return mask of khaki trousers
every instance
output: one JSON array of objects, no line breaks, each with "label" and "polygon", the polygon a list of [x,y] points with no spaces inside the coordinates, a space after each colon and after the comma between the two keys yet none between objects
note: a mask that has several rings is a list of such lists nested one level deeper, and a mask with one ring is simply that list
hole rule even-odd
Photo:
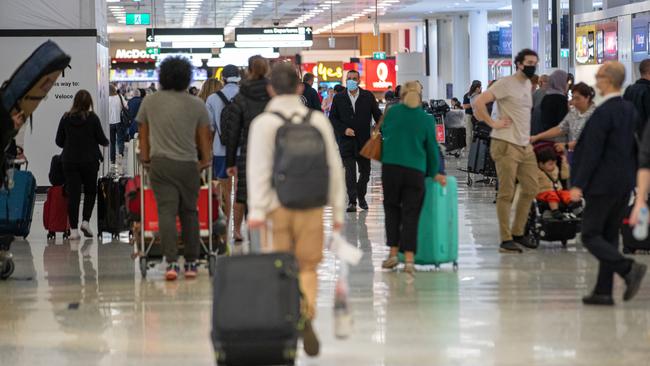
[{"label": "khaki trousers", "polygon": [[314,319],[316,312],[318,284],[317,268],[323,257],[323,244],[324,240],[323,221],[323,208],[303,210],[292,210],[284,208],[278,208],[269,214],[267,224],[268,229],[262,239],[264,251],[283,252],[294,252],[299,268],[299,276],[300,286],[303,296],[303,313],[309,319]]},{"label": "khaki trousers", "polygon": [[[516,145],[502,140],[494,139],[491,142],[491,156],[495,162],[499,184],[497,203],[497,211],[501,240],[506,241],[512,240],[513,235],[521,237],[524,233],[525,227],[532,203],[537,193],[538,188],[537,175],[538,166],[533,147],[529,145],[525,147]],[[511,228],[510,219],[517,181],[520,186],[520,194],[516,206],[515,217]]]}]

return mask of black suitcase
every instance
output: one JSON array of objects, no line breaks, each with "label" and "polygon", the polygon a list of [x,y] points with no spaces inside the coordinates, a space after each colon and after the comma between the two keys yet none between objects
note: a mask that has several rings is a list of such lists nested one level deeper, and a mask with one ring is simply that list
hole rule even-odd
[{"label": "black suitcase", "polygon": [[629,218],[632,212],[634,206],[634,202],[635,198],[633,196],[629,206],[626,210],[626,213],[624,221],[621,227],[621,233],[623,241],[623,247],[624,253],[628,254],[632,254],[638,251],[643,251],[650,252],[650,236],[644,240],[638,241],[633,235],[633,227],[630,227],[629,222]]},{"label": "black suitcase", "polygon": [[125,197],[126,185],[129,179],[128,177],[109,176],[99,178],[97,191],[98,223],[98,236],[105,232],[112,234],[114,238],[118,237],[120,233],[130,231],[128,220],[128,212],[126,206]]},{"label": "black suitcase", "polygon": [[445,148],[447,152],[458,150],[466,147],[466,128],[445,128]]},{"label": "black suitcase", "polygon": [[219,257],[214,282],[213,320],[212,338],[217,364],[230,366],[275,365],[294,365],[301,320],[300,295],[297,264],[293,255],[285,253],[275,253],[225,257]]}]

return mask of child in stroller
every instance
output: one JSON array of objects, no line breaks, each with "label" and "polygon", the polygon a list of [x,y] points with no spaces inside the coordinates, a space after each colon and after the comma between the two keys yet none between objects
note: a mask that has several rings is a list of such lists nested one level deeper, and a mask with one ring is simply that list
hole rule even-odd
[{"label": "child in stroller", "polygon": [[568,190],[564,189],[563,181],[567,181],[569,177],[569,167],[565,156],[557,154],[552,146],[539,148],[536,152],[539,167],[538,180],[539,192],[532,207],[527,227],[528,231],[538,244],[540,240],[551,241],[560,241],[564,247],[569,240],[574,239],[579,229],[582,204],[571,202]]}]

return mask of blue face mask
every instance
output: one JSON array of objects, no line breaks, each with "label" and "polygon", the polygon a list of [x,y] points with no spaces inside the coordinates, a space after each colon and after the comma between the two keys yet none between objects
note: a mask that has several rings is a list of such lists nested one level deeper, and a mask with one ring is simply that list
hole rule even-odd
[{"label": "blue face mask", "polygon": [[358,89],[358,82],[354,80],[350,79],[349,78],[346,82],[346,86],[348,90],[354,91]]}]

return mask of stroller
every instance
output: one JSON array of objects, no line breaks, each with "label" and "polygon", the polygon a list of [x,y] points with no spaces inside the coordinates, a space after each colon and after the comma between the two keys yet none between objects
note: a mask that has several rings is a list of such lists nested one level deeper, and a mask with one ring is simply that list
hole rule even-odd
[{"label": "stroller", "polygon": [[[581,228],[581,218],[584,202],[577,203],[568,205],[560,202],[559,209],[562,214],[562,218],[554,218],[551,214],[550,205],[546,202],[535,200],[532,205],[527,223],[525,232],[532,237],[538,247],[541,241],[555,242],[560,241],[564,249],[567,247],[568,241],[574,239]],[[536,152],[543,149],[552,148],[553,145],[549,143],[542,143],[535,146]],[[558,155],[558,169],[562,169],[561,155]],[[566,187],[567,181],[561,181],[562,185]]]}]

